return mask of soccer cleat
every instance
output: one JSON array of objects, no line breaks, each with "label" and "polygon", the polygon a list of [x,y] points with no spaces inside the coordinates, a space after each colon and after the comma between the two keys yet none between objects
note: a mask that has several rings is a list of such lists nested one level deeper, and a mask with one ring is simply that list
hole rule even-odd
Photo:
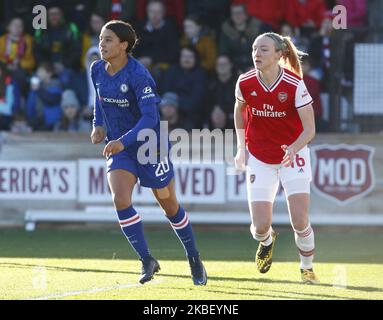
[{"label": "soccer cleat", "polygon": [[271,232],[272,242],[269,246],[265,246],[260,243],[256,254],[256,264],[258,269],[261,273],[265,273],[268,272],[271,267],[272,263],[272,256],[276,238],[277,238],[277,233],[273,231]]},{"label": "soccer cleat", "polygon": [[313,271],[313,269],[301,269],[301,278],[303,282],[303,283],[310,284],[319,284],[319,279],[318,279]]},{"label": "soccer cleat", "polygon": [[160,270],[160,266],[157,260],[151,256],[149,256],[142,259],[140,259],[142,263],[142,268],[141,277],[139,280],[140,283],[143,284],[153,279],[154,274]]},{"label": "soccer cleat", "polygon": [[188,257],[192,276],[192,278],[194,285],[206,285],[207,281],[207,274],[204,266],[202,262],[199,257],[199,256],[195,257]]}]

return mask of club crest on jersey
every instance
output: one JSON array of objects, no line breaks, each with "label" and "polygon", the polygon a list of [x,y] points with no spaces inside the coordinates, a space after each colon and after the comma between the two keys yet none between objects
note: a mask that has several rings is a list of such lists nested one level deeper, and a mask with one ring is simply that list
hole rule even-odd
[{"label": "club crest on jersey", "polygon": [[121,84],[120,88],[121,92],[126,93],[128,90],[128,85],[126,84]]},{"label": "club crest on jersey", "polygon": [[281,103],[285,102],[287,100],[288,96],[289,95],[285,92],[279,92],[278,94],[278,98]]},{"label": "club crest on jersey", "polygon": [[255,174],[251,174],[250,177],[250,182],[253,183],[254,183],[255,179]]}]

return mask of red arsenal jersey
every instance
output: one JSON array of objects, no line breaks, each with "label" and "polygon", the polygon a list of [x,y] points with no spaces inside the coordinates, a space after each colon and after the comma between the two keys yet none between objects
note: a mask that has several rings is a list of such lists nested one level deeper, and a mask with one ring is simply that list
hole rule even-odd
[{"label": "red arsenal jersey", "polygon": [[246,131],[245,138],[247,147],[250,153],[260,161],[271,164],[277,164],[281,163],[284,153],[280,146],[284,144],[289,145],[293,143],[303,131],[302,124],[297,109],[304,107],[312,103],[312,99],[302,79],[294,73],[282,67],[279,74],[273,85],[268,87],[262,80],[257,69],[253,69],[248,72],[241,75],[237,82],[235,95],[239,101],[247,104],[248,121],[246,127]]}]

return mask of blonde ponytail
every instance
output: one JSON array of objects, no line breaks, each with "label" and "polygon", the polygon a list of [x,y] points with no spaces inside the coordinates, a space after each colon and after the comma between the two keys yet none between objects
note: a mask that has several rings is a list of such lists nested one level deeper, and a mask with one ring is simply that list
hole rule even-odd
[{"label": "blonde ponytail", "polygon": [[300,57],[308,54],[297,49],[293,42],[292,42],[290,37],[285,37],[273,32],[269,32],[261,35],[259,37],[263,36],[267,36],[273,40],[275,44],[276,51],[281,51],[282,53],[281,62],[281,66],[293,72],[299,76],[303,78],[303,74],[302,70]]},{"label": "blonde ponytail", "polygon": [[282,37],[285,48],[285,52],[284,50],[281,60],[282,58],[282,66],[286,67],[289,70],[293,72],[303,78],[303,74],[301,64],[301,57],[307,55],[307,53],[305,53],[297,49],[293,42],[291,41],[290,37]]}]

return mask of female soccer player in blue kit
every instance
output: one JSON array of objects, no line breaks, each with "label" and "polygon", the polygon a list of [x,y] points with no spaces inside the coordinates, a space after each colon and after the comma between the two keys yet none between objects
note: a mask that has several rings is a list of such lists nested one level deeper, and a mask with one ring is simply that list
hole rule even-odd
[{"label": "female soccer player in blue kit", "polygon": [[[108,181],[112,194],[114,204],[122,230],[142,262],[142,272],[139,282],[144,283],[151,280],[154,274],[160,270],[159,263],[151,255],[145,240],[141,218],[132,205],[131,199],[133,188],[139,178],[141,186],[152,188],[153,193],[185,249],[190,265],[193,283],[197,285],[205,285],[207,281],[207,275],[197,250],[191,225],[188,215],[178,203],[174,188],[174,178],[173,165],[167,156],[160,159],[154,164],[143,164],[138,158],[137,151],[144,142],[137,141],[138,132],[143,129],[153,129],[157,135],[157,145],[160,146],[160,123],[158,107],[160,99],[156,91],[156,85],[150,74],[145,67],[130,55],[137,42],[137,37],[135,31],[129,23],[113,20],[104,25],[101,31],[99,46],[102,60],[95,61],[91,67],[91,75],[96,94],[94,111],[93,130],[91,134],[91,140],[93,144],[101,143],[105,138],[107,143],[102,153],[107,159],[107,173]],[[107,128],[107,134],[103,128],[103,124]]]}]

